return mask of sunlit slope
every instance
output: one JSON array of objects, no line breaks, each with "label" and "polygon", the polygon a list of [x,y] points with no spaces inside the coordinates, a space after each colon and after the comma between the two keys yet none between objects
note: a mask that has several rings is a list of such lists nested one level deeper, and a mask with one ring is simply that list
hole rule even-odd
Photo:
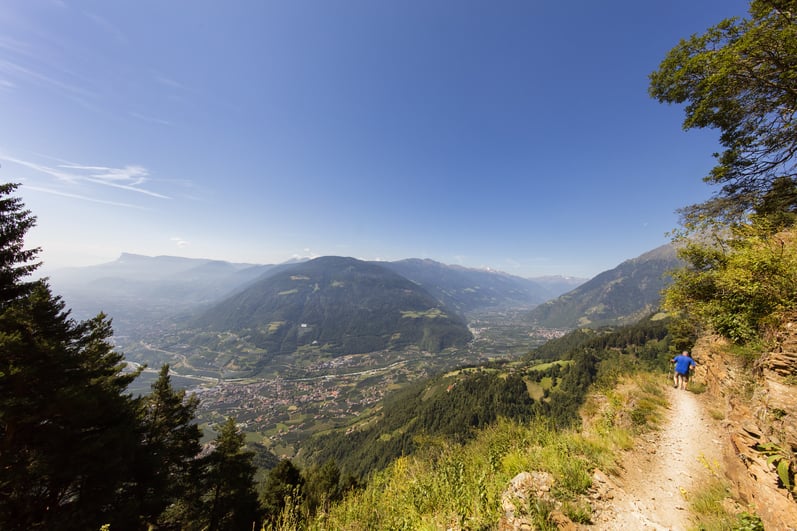
[{"label": "sunlit slope", "polygon": [[463,318],[448,308],[417,284],[379,265],[342,257],[323,257],[296,265],[252,284],[245,290],[212,307],[194,322],[193,326],[219,331],[231,331],[248,337],[251,343],[271,353],[286,353],[308,345],[320,346],[333,354],[350,354],[414,345],[433,352],[452,346],[461,346],[470,339],[471,335]]},{"label": "sunlit slope", "polygon": [[661,290],[671,282],[667,272],[682,266],[672,245],[666,245],[655,249],[636,258],[625,261],[613,269],[604,272],[573,290],[532,310],[529,314],[529,320],[541,326],[560,328],[572,328],[584,326],[597,326],[613,324],[630,324],[656,310],[659,306],[661,298]]}]

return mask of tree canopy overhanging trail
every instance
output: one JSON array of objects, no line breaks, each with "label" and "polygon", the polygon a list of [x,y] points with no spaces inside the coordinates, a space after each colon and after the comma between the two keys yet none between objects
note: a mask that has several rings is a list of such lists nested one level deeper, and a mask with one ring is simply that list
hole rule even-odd
[{"label": "tree canopy overhanging trail", "polygon": [[746,19],[726,19],[699,35],[683,40],[670,51],[657,70],[650,75],[649,93],[660,102],[686,104],[683,128],[711,128],[719,130],[723,152],[714,154],[718,163],[703,180],[722,186],[721,191],[707,202],[682,209],[685,219],[694,222],[706,217],[719,220],[739,220],[745,213],[771,207],[772,202],[792,210],[797,209],[797,128],[794,123],[797,110],[797,0],[753,0],[750,5],[750,17]]}]

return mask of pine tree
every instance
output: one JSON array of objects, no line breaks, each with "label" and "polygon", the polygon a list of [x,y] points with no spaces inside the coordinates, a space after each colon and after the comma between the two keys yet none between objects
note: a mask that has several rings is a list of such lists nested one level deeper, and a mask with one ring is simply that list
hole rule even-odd
[{"label": "pine tree", "polygon": [[[195,394],[187,397],[184,390],[176,391],[171,384],[168,364],[160,369],[159,378],[151,385],[152,392],[142,399],[139,415],[141,427],[141,447],[136,460],[138,514],[147,522],[154,523],[169,506],[176,504],[180,507],[196,507],[190,499],[193,485],[197,480],[198,469],[196,459],[201,449],[200,443],[201,431],[195,422],[195,414],[199,401]],[[190,514],[177,516],[180,512],[173,508],[165,518],[173,524],[190,517]]]},{"label": "pine tree", "polygon": [[319,510],[327,512],[331,504],[340,500],[343,496],[347,486],[342,480],[340,470],[337,465],[333,460],[328,460],[323,465],[310,468],[305,475],[304,482],[307,499],[306,500],[310,514],[314,514]]},{"label": "pine tree", "polygon": [[40,248],[24,249],[24,237],[28,230],[35,225],[36,219],[29,210],[24,209],[21,199],[10,196],[20,185],[12,183],[0,184],[0,308],[4,307],[12,301],[30,292],[33,288],[35,281],[22,281],[39,266],[39,262],[33,262],[39,253]]},{"label": "pine tree", "polygon": [[260,502],[267,520],[272,523],[277,522],[281,516],[286,504],[286,500],[290,498],[298,500],[304,497],[304,480],[299,469],[288,459],[283,459],[274,468],[270,470],[264,482],[260,497]]},{"label": "pine tree", "polygon": [[16,185],[1,185],[0,190],[0,472],[0,528],[5,530],[58,529],[95,529],[112,518],[122,485],[131,480],[130,458],[138,443],[135,414],[135,402],[125,390],[136,374],[123,372],[122,356],[112,349],[110,321],[102,314],[83,323],[70,318],[63,301],[51,292],[45,280],[26,280],[38,264],[32,262],[39,249],[24,250],[24,234],[36,222],[18,199],[6,197],[16,189]]},{"label": "pine tree", "polygon": [[203,515],[206,522],[201,528],[213,531],[251,529],[257,520],[258,506],[257,496],[254,487],[254,475],[256,470],[253,464],[253,453],[245,450],[244,436],[237,428],[233,418],[229,418],[222,427],[215,442],[215,449],[205,458],[203,480],[205,486]]}]

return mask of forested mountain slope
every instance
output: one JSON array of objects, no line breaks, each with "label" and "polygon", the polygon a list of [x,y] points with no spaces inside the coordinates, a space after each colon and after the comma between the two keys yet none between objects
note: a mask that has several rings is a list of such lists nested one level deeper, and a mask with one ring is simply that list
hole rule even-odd
[{"label": "forested mountain slope", "polygon": [[667,273],[683,265],[676,255],[674,245],[664,245],[636,258],[625,261],[612,270],[606,271],[558,298],[538,306],[528,314],[529,321],[545,327],[558,328],[592,327],[610,324],[630,324],[658,309],[661,301],[661,291],[670,281]]},{"label": "forested mountain slope", "polygon": [[271,354],[291,352],[302,346],[318,346],[335,355],[366,352],[414,345],[433,352],[452,346],[462,346],[472,338],[463,317],[444,305],[420,286],[380,265],[342,257],[323,257],[292,266],[265,278],[209,309],[191,323],[192,327],[245,334],[251,343]]},{"label": "forested mountain slope", "polygon": [[548,419],[552,426],[569,427],[578,421],[578,410],[589,387],[597,378],[611,379],[635,366],[658,367],[666,365],[669,341],[666,320],[647,320],[635,325],[613,329],[576,331],[531,352],[522,360],[465,368],[415,383],[387,396],[374,414],[358,419],[354,424],[321,434],[305,444],[300,454],[302,462],[319,464],[329,460],[335,461],[343,471],[361,478],[384,467],[399,456],[415,453],[424,437],[442,437],[448,440],[463,442],[473,437],[475,433],[502,418],[523,422],[536,418]]}]

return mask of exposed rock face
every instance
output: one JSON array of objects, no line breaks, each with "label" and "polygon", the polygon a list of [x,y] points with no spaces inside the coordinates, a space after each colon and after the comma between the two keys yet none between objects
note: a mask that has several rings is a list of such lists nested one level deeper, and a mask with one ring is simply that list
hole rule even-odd
[{"label": "exposed rock face", "polygon": [[535,481],[531,473],[527,472],[522,472],[511,480],[509,486],[503,494],[501,502],[503,514],[499,524],[499,531],[523,531],[533,529],[533,525],[529,518],[524,516],[524,506],[528,504],[529,495],[533,495],[535,490],[534,485]]},{"label": "exposed rock face", "polygon": [[[767,529],[797,530],[797,502],[780,481],[773,465],[766,462],[773,452],[790,461],[790,479],[794,482],[795,456],[797,449],[797,320],[792,319],[782,326],[771,351],[765,353],[755,362],[747,363],[728,353],[728,344],[714,336],[701,339],[692,351],[699,365],[694,378],[706,383],[711,394],[726,405],[726,427],[729,437],[724,452],[727,473],[742,500],[752,505]],[[774,449],[772,453],[762,452],[762,447]]]},{"label": "exposed rock face", "polygon": [[[535,471],[531,472],[521,472],[513,478],[502,496],[502,507],[503,513],[498,526],[499,531],[531,531],[537,529],[529,517],[527,508],[532,499],[538,498],[551,503],[550,491],[553,484],[553,477],[550,473],[542,471]],[[574,523],[557,509],[551,512],[550,519],[557,528],[564,531],[573,531],[577,529]]]}]

